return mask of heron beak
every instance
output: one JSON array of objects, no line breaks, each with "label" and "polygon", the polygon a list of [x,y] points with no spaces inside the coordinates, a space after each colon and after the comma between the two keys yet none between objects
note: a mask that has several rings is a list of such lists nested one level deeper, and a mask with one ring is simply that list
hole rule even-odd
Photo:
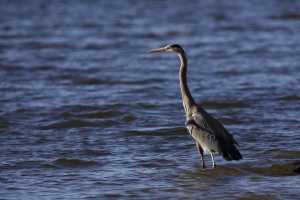
[{"label": "heron beak", "polygon": [[166,48],[164,47],[160,48],[152,49],[151,48],[150,53],[154,53],[165,52],[166,50]]}]

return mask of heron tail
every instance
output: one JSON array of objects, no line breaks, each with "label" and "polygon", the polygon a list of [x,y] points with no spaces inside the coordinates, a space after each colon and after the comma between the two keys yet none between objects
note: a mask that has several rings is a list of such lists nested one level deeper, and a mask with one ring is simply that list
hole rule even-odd
[{"label": "heron tail", "polygon": [[232,160],[238,160],[242,159],[242,156],[238,149],[237,149],[235,145],[227,145],[227,147],[223,149],[222,153],[224,158],[225,159],[229,161]]}]

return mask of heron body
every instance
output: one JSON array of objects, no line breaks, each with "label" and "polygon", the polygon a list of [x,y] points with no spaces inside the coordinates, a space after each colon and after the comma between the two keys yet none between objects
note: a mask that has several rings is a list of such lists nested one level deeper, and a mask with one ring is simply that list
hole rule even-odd
[{"label": "heron body", "polygon": [[187,80],[187,58],[185,52],[181,46],[177,44],[173,44],[160,48],[151,50],[150,52],[175,52],[179,57],[181,62],[180,63],[179,77],[181,93],[183,105],[186,115],[186,127],[194,140],[197,148],[200,154],[202,161],[202,167],[205,168],[205,164],[204,157],[205,154],[210,154],[213,164],[213,168],[215,167],[214,154],[221,154],[225,160],[238,160],[242,159],[242,156],[237,148],[238,144],[233,137],[224,127],[221,123],[210,115],[202,108],[196,104],[192,96],[188,87]]}]

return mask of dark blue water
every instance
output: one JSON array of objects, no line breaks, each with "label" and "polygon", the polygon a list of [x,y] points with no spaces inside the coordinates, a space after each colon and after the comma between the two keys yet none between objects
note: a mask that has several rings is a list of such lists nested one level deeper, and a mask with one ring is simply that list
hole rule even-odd
[{"label": "dark blue water", "polygon": [[[186,1],[92,1],[8,1],[2,0],[0,7],[0,199],[214,199],[294,199],[299,195],[300,127],[300,1]],[[202,170],[200,159],[193,142],[184,127],[185,119],[180,97],[178,79],[179,60],[175,55],[151,55],[147,53],[149,49],[162,46],[170,43],[180,43],[187,51],[189,62],[189,85],[195,99],[212,115],[223,122],[239,143],[244,159],[239,162],[226,162],[220,156],[216,160],[218,167],[214,170]]]}]

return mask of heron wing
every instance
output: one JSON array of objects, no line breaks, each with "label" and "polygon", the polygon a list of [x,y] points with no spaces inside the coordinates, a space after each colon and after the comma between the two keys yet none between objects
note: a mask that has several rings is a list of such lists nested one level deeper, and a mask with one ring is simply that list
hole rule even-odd
[{"label": "heron wing", "polygon": [[211,131],[206,128],[202,126],[200,126],[194,121],[195,120],[191,118],[186,122],[186,126],[190,134],[195,140],[198,145],[202,148],[204,152],[219,152],[218,147],[218,142],[215,136]]},{"label": "heron wing", "polygon": [[211,134],[213,134],[218,142],[219,147],[223,156],[226,160],[237,160],[242,159],[242,156],[238,150],[235,145],[239,145],[238,144],[231,134],[228,132],[220,122],[208,114],[207,112],[200,108],[198,108],[198,112],[194,113],[192,116],[192,120],[200,127],[204,129]]}]

